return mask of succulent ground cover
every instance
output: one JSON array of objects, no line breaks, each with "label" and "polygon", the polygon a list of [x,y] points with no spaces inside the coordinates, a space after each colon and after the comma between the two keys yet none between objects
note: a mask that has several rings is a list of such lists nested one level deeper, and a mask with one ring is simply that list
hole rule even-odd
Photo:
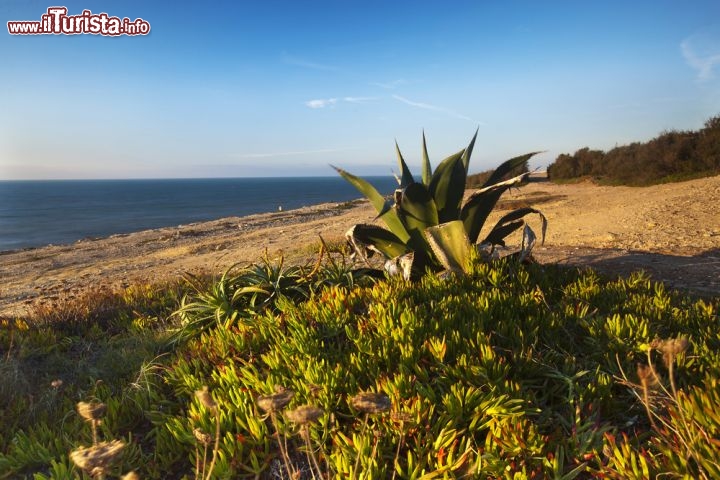
[{"label": "succulent ground cover", "polygon": [[360,178],[339,171],[369,198],[390,230],[358,225],[348,234],[354,251],[372,247],[394,263],[410,262],[402,276],[367,266],[357,269],[340,247],[322,241],[317,261],[300,267],[266,257],[249,267],[232,267],[217,279],[188,275],[183,283],[129,287],[117,292],[99,290],[68,301],[38,307],[26,318],[3,319],[0,325],[0,375],[0,478],[198,478],[348,478],[353,479],[512,478],[720,478],[720,330],[718,298],[700,299],[670,291],[641,273],[615,279],[603,279],[593,272],[528,262],[535,234],[525,227],[520,254],[498,259],[481,247],[500,245],[509,233],[525,226],[522,217],[538,211],[523,206],[503,216],[478,247],[478,234],[503,191],[525,178],[501,179],[526,161],[529,155],[503,163],[465,204],[461,205],[474,138],[467,149],[442,161],[433,174],[424,149],[422,183],[414,181],[398,149],[399,187],[391,203]]},{"label": "succulent ground cover", "polygon": [[[326,259],[322,264],[299,268],[265,263],[216,279],[195,279],[193,286],[135,287],[114,296],[84,298],[54,323],[49,316],[6,322],[1,331],[3,385],[1,410],[0,471],[5,478],[92,478],[71,457],[91,445],[123,445],[122,453],[102,468],[103,478],[118,478],[130,471],[142,478],[584,478],[654,478],[658,476],[718,479],[720,451],[720,343],[717,298],[701,300],[668,291],[641,274],[607,280],[590,271],[565,270],[550,266],[524,265],[508,260],[486,263],[475,258],[464,276],[426,276],[417,282],[353,277],[339,274],[343,265]],[[103,405],[103,416],[90,427],[76,406],[79,401]]]}]

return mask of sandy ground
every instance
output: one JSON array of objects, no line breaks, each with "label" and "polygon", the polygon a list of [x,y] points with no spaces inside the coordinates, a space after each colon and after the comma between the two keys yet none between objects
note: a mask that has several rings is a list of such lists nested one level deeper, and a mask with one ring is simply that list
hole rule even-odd
[{"label": "sandy ground", "polygon": [[[340,240],[346,230],[356,223],[372,223],[376,213],[368,203],[359,201],[351,204],[326,204],[285,212],[221,219],[214,221],[113,236],[104,239],[79,241],[74,244],[0,253],[0,316],[23,315],[32,304],[74,295],[84,289],[100,286],[116,287],[175,278],[185,272],[222,272],[234,263],[251,264],[267,250],[271,258],[284,253],[288,261],[299,261],[312,255],[313,248],[319,244],[318,235],[329,241]],[[687,289],[702,295],[720,296],[720,176],[691,181],[643,188],[597,186],[588,182],[560,185],[539,181],[505,194],[488,226],[506,209],[526,205],[533,205],[544,213],[549,223],[545,245],[536,247],[535,256],[541,262],[593,267],[610,274],[625,274],[642,268],[672,288]],[[539,232],[539,221],[531,217],[530,222]]]}]

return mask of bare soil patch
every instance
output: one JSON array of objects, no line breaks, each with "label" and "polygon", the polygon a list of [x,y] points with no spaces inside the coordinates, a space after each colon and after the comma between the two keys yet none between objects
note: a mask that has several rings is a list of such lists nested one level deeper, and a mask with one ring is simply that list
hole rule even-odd
[{"label": "bare soil patch", "polygon": [[[289,261],[304,261],[321,235],[327,240],[339,240],[354,223],[372,223],[376,215],[372,208],[365,200],[338,204],[326,204],[290,211],[241,217],[233,217],[207,222],[79,241],[74,244],[0,253],[0,316],[24,315],[31,304],[75,295],[86,289],[101,286],[114,288],[136,283],[151,283],[176,278],[184,273],[220,273],[235,263],[248,264],[256,261],[266,250],[271,257],[284,254]],[[540,262],[582,267],[589,266],[611,275],[626,274],[641,268],[671,287],[711,296],[720,296],[720,176],[647,188],[598,186],[589,182],[561,185],[540,181],[505,194],[488,224],[502,215],[504,209],[535,206],[546,215],[549,225],[545,245],[536,247],[536,257]]]}]

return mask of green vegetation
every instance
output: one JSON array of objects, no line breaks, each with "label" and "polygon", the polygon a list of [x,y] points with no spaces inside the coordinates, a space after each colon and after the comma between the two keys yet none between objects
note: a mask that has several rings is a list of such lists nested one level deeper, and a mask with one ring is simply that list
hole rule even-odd
[{"label": "green vegetation", "polygon": [[[374,253],[380,253],[387,259],[385,269],[389,274],[401,273],[407,279],[417,279],[428,270],[436,272],[444,269],[451,272],[466,272],[468,262],[485,222],[502,194],[512,186],[520,185],[527,177],[526,172],[503,181],[510,173],[527,166],[527,162],[536,152],[520,156],[506,161],[491,173],[483,185],[464,204],[464,191],[467,183],[469,163],[477,133],[467,147],[445,159],[432,171],[423,134],[422,182],[416,182],[396,144],[398,165],[401,175],[398,179],[399,187],[394,194],[392,202],[384,197],[368,182],[336,167],[338,173],[368,198],[389,230],[374,225],[357,224],[345,234],[357,255],[365,261]],[[546,219],[538,210],[528,207],[511,211],[502,217],[477,247],[491,251],[495,245],[503,245],[507,236],[524,226],[523,241],[520,256],[527,257],[535,241],[535,234],[522,218],[533,213],[540,215],[544,240]]]},{"label": "green vegetation", "polygon": [[[103,311],[103,322],[76,316],[69,331],[49,319],[6,322],[1,332],[4,380],[0,468],[4,478],[91,478],[70,459],[96,444],[123,452],[102,468],[106,479],[134,471],[142,478],[286,478],[299,472],[302,478],[479,478],[654,478],[662,473],[670,477],[717,478],[720,474],[720,371],[719,300],[697,300],[667,291],[640,274],[607,282],[593,273],[522,264],[507,259],[490,264],[473,259],[466,276],[445,278],[429,275],[412,284],[399,278],[328,286],[319,272],[340,260],[326,258],[321,267],[306,271],[305,294],[296,296],[295,283],[276,282],[293,269],[266,262],[242,271],[235,283],[223,278],[195,284],[183,302],[177,297],[182,288],[134,288],[119,295],[77,300],[75,311]],[[249,287],[258,285],[248,273],[267,268],[278,289],[272,297],[260,293],[251,309]],[[222,295],[238,313],[204,324]],[[105,405],[101,423],[75,406],[78,401]],[[195,318],[202,319],[203,329],[185,329],[184,343],[169,334]],[[181,315],[169,316],[182,302]]]},{"label": "green vegetation", "polygon": [[[317,260],[302,267],[264,258],[255,265],[231,268],[218,278],[186,277],[185,282],[160,286],[134,286],[120,292],[97,291],[37,308],[27,319],[0,319],[0,478],[66,479],[141,478],[431,479],[442,478],[572,479],[577,478],[720,478],[720,299],[700,300],[666,290],[640,273],[608,282],[593,273],[523,262],[523,255],[490,261],[476,245],[482,225],[504,191],[527,174],[502,180],[533,154],[504,162],[461,208],[473,138],[468,148],[442,161],[433,174],[424,149],[422,183],[415,183],[398,149],[401,180],[392,204],[365,181],[340,170],[341,174],[368,196],[391,231],[357,225],[350,238],[397,260],[409,254],[425,259],[413,275],[388,276],[372,268],[356,268],[338,244],[321,240]],[[505,215],[480,244],[495,245],[524,224],[522,217],[537,210],[524,206]],[[442,267],[463,275],[420,275]],[[528,252],[535,235],[525,231],[523,252]]]},{"label": "green vegetation", "polygon": [[588,177],[593,177],[604,183],[632,185],[646,185],[684,180],[720,174],[720,115],[707,120],[704,127],[698,131],[673,131],[665,132],[645,143],[635,143],[614,148],[607,152],[585,148],[579,150],[572,155],[562,153],[548,168],[548,176],[552,181]]}]

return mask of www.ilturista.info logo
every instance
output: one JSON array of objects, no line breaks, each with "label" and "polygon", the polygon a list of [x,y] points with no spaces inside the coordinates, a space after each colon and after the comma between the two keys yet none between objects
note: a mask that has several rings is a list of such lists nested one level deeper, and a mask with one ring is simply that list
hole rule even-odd
[{"label": "www.ilturista.info logo", "polygon": [[8,32],[13,35],[63,34],[67,35],[82,34],[89,34],[115,36],[124,35],[147,35],[150,31],[150,24],[141,18],[131,21],[127,18],[112,17],[105,13],[94,14],[89,10],[85,10],[79,15],[67,15],[67,7],[51,7],[47,9],[47,13],[42,15],[40,21],[7,21]]}]

